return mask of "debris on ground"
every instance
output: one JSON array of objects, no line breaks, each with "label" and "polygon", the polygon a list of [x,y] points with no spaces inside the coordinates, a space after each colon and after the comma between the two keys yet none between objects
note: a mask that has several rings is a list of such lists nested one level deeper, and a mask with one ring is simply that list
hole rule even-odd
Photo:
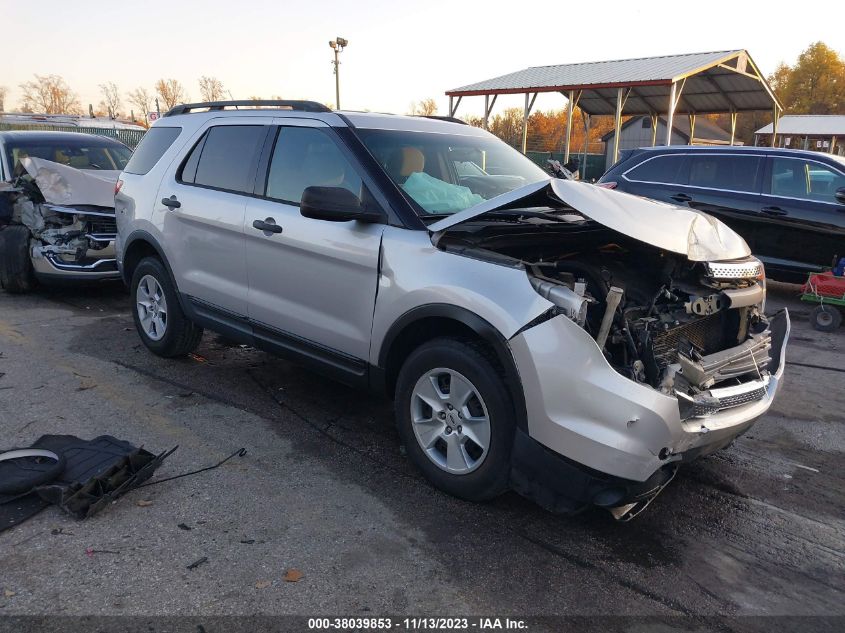
[{"label": "debris on ground", "polygon": [[51,504],[57,505],[69,514],[79,519],[90,517],[127,492],[135,488],[148,479],[172,451],[155,455],[128,442],[104,435],[87,441],[70,435],[44,435],[29,448],[1,452],[8,458],[0,461],[0,480],[5,484],[0,491],[0,531],[7,529],[33,516]]},{"label": "debris on ground", "polygon": [[186,566],[186,569],[191,570],[195,569],[205,563],[209,561],[207,557],[203,557]]},{"label": "debris on ground", "polygon": [[305,575],[297,569],[293,568],[288,570],[283,577],[284,582],[297,582],[301,580]]}]

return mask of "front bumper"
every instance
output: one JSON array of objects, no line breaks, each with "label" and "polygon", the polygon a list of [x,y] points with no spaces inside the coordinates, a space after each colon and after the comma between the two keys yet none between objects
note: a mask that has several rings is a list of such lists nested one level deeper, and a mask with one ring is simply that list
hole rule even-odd
[{"label": "front bumper", "polygon": [[99,251],[89,250],[84,260],[80,262],[70,262],[53,253],[41,253],[33,249],[31,259],[36,276],[43,280],[82,280],[95,281],[119,279],[121,274],[118,269],[113,246],[111,245]]},{"label": "front bumper", "polygon": [[764,395],[758,400],[708,415],[681,421],[678,399],[624,377],[610,366],[589,334],[564,316],[556,317],[520,333],[509,341],[524,389],[530,438],[567,459],[598,473],[632,482],[647,482],[667,466],[718,450],[743,433],[770,408],[782,379],[790,325],[788,312],[784,310],[769,319],[772,336],[771,362]]}]

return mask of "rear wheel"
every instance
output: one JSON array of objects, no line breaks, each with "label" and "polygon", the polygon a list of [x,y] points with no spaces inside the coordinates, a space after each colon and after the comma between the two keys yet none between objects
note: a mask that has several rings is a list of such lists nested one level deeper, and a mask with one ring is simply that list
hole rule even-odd
[{"label": "rear wheel", "polygon": [[837,306],[825,305],[819,305],[812,310],[810,317],[812,327],[817,330],[827,332],[835,331],[842,324],[842,314]]},{"label": "rear wheel", "polygon": [[140,262],[134,271],[131,284],[131,295],[133,299],[133,316],[136,327],[144,345],[157,355],[164,357],[183,356],[196,349],[204,331],[186,317],[180,306],[175,286],[162,262],[157,257],[147,257]]},{"label": "rear wheel", "polygon": [[19,294],[31,291],[37,284],[32,264],[29,247],[31,235],[29,228],[22,225],[10,225],[0,231],[0,286],[10,293]]},{"label": "rear wheel", "polygon": [[471,500],[485,500],[496,496],[508,488],[510,469],[510,459],[515,427],[512,400],[494,360],[480,347],[470,342],[453,339],[437,339],[421,346],[409,356],[399,373],[396,394],[396,416],[399,433],[410,457],[435,486],[455,496]]}]

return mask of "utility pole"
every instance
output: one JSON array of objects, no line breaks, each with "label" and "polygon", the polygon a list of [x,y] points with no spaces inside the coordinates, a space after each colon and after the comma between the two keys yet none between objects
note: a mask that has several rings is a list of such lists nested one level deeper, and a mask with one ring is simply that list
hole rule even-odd
[{"label": "utility pole", "polygon": [[340,98],[339,75],[339,53],[343,51],[348,44],[348,40],[338,36],[336,39],[329,42],[329,46],[334,50],[334,59],[333,63],[336,82],[336,109],[340,110]]}]

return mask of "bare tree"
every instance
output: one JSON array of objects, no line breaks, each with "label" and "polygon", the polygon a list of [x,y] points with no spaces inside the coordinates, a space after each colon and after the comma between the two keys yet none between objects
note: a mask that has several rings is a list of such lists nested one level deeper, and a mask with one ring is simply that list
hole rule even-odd
[{"label": "bare tree", "polygon": [[8,93],[8,88],[4,86],[0,86],[0,113],[5,111],[5,99]]},{"label": "bare tree", "polygon": [[108,82],[98,85],[103,98],[99,105],[100,109],[107,111],[111,117],[117,117],[122,104],[118,86],[113,82]]},{"label": "bare tree", "polygon": [[78,97],[67,84],[63,78],[57,75],[36,75],[33,80],[19,85],[24,94],[21,101],[21,109],[26,112],[38,112],[48,114],[76,114],[80,112],[80,106]]},{"label": "bare tree", "polygon": [[179,103],[185,103],[188,98],[182,85],[177,79],[159,79],[155,85],[157,93],[164,103],[165,109],[169,110]]},{"label": "bare tree", "polygon": [[411,102],[410,113],[411,115],[424,116],[429,116],[436,115],[438,110],[436,102],[433,98],[422,99],[420,102]]},{"label": "bare tree", "polygon": [[136,107],[140,112],[145,123],[148,124],[147,116],[152,104],[152,97],[146,88],[140,87],[126,94],[130,104]]},{"label": "bare tree", "polygon": [[222,81],[215,77],[203,76],[199,80],[199,87],[202,101],[207,102],[224,100],[226,96],[226,92]]}]

